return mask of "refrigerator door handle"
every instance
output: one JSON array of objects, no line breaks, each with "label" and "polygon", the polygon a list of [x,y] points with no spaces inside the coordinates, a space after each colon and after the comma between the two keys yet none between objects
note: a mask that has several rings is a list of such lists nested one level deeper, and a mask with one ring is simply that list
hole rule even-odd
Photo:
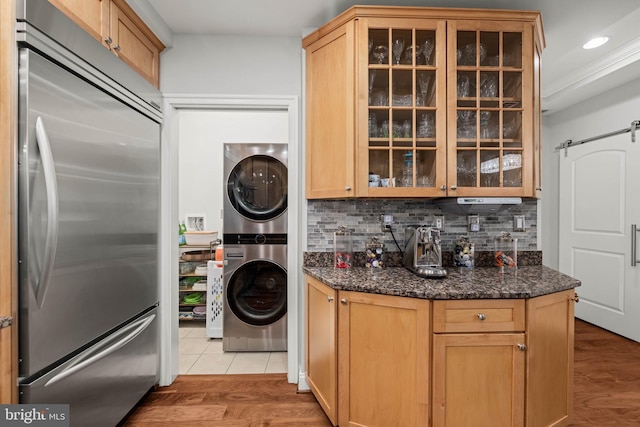
[{"label": "refrigerator door handle", "polygon": [[44,177],[47,202],[47,230],[44,251],[44,259],[40,270],[39,277],[37,282],[32,282],[33,289],[38,306],[42,308],[50,281],[54,266],[59,231],[58,216],[59,218],[58,192],[55,166],[50,143],[41,117],[38,117],[35,124],[36,140],[40,154]]},{"label": "refrigerator door handle", "polygon": [[[45,383],[44,387],[50,386],[68,377],[114,352],[123,347],[134,339],[148,327],[156,317],[156,313],[152,315],[138,320],[118,331],[109,341],[119,340],[93,355],[94,351],[89,351],[86,355],[80,357],[73,363],[54,376]],[[124,338],[121,336],[127,334]]]}]

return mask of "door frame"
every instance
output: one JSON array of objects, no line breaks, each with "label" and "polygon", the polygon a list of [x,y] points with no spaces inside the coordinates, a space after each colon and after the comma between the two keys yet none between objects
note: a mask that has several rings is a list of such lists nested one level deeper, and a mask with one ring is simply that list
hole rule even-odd
[{"label": "door frame", "polygon": [[163,386],[170,385],[178,375],[178,296],[173,287],[178,279],[178,238],[174,225],[179,223],[178,204],[178,178],[179,110],[185,109],[210,110],[286,110],[288,114],[289,137],[288,144],[288,174],[289,182],[288,209],[288,235],[294,238],[288,239],[287,256],[288,260],[287,303],[288,366],[287,371],[288,382],[297,384],[304,379],[300,366],[301,355],[300,342],[300,322],[304,320],[299,311],[304,293],[299,292],[297,284],[302,283],[301,250],[306,234],[303,224],[302,190],[304,186],[302,179],[303,151],[300,145],[300,96],[257,96],[194,94],[164,94],[163,106],[164,120],[161,149],[161,220],[159,288],[160,302],[160,371],[159,384]]}]

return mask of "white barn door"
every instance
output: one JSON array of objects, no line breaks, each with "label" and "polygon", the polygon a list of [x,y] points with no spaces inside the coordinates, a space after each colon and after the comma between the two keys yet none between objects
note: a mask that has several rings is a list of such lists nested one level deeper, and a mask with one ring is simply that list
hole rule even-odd
[{"label": "white barn door", "polygon": [[580,297],[580,301],[575,308],[576,317],[636,341],[640,341],[640,262],[632,266],[632,245],[636,236],[632,236],[632,224],[637,224],[640,230],[640,142],[632,143],[629,133],[615,136],[568,148],[566,158],[564,150],[560,151],[559,236],[559,267],[562,272],[582,281],[582,286],[576,289]]}]

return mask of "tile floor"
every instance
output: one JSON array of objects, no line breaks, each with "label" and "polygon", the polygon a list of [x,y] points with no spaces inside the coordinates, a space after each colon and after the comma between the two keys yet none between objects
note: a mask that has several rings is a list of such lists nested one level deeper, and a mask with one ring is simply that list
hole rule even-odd
[{"label": "tile floor", "polygon": [[180,324],[179,331],[179,374],[243,374],[266,373],[287,373],[287,352],[222,352],[222,339],[213,339],[206,337],[204,322],[191,322],[185,325]]}]

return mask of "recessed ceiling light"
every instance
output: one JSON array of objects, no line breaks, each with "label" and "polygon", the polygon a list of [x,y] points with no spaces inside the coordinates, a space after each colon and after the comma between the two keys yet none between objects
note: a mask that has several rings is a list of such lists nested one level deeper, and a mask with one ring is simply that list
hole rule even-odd
[{"label": "recessed ceiling light", "polygon": [[603,45],[604,44],[608,41],[608,37],[597,37],[590,40],[586,43],[583,46],[584,49],[591,49],[596,48]]}]

